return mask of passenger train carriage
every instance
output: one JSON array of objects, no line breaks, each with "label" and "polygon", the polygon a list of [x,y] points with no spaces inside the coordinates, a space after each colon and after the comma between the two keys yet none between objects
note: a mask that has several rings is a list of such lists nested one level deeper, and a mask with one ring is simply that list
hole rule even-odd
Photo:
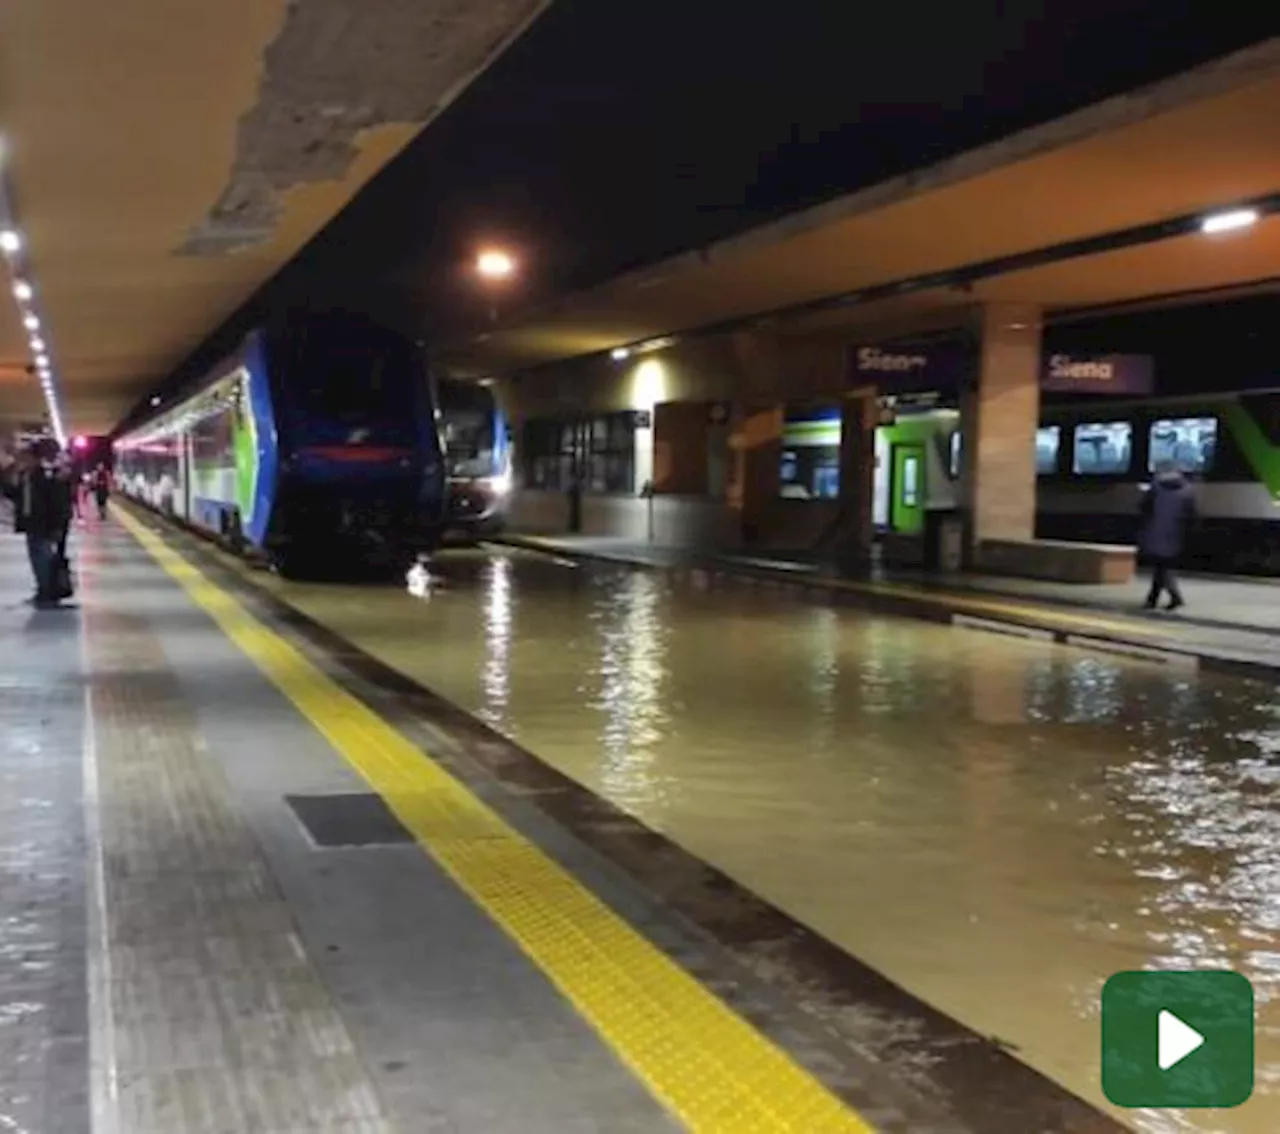
[{"label": "passenger train carriage", "polygon": [[[1189,538],[1187,563],[1208,570],[1280,575],[1280,389],[1171,398],[1124,399],[1043,406],[1036,437],[1037,499],[1036,533],[1040,538],[1126,543],[1136,540],[1141,495],[1160,463],[1170,461],[1191,476],[1202,519]],[[876,432],[875,522],[884,531],[918,532],[923,528],[925,511],[956,508],[963,446],[957,410],[932,407],[913,412],[904,410]]]},{"label": "passenger train carriage", "polygon": [[359,316],[342,313],[294,315],[256,331],[180,399],[115,440],[116,477],[121,492],[160,511],[175,516],[237,548],[262,552],[288,574],[344,554],[404,558],[438,544],[445,524],[446,474],[433,391],[421,352],[414,343]]}]

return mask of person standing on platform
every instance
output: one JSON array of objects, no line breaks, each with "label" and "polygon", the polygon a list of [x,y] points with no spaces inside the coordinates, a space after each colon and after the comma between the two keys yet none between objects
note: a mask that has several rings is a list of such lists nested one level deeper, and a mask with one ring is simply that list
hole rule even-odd
[{"label": "person standing on platform", "polygon": [[92,480],[92,489],[98,510],[99,520],[106,521],[108,514],[108,502],[110,494],[110,480],[108,471],[105,465],[99,465],[94,472]]},{"label": "person standing on platform", "polygon": [[1141,504],[1142,524],[1139,539],[1139,552],[1152,569],[1151,586],[1145,603],[1146,609],[1155,609],[1162,593],[1167,592],[1170,597],[1165,609],[1172,611],[1185,605],[1176,572],[1184,553],[1186,541],[1197,514],[1194,492],[1185,475],[1171,462],[1162,462],[1157,468],[1153,482],[1145,492]]},{"label": "person standing on platform", "polygon": [[70,478],[58,464],[59,448],[53,438],[42,438],[25,451],[5,478],[5,492],[14,503],[14,530],[25,535],[36,591],[33,602],[39,608],[52,608],[69,595],[58,581],[65,576],[65,544],[73,513],[73,488]]}]

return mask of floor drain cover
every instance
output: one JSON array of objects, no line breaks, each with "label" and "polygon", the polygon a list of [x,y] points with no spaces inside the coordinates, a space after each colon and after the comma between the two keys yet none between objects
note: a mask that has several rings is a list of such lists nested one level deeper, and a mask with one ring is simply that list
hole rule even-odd
[{"label": "floor drain cover", "polygon": [[285,799],[317,846],[326,848],[349,847],[369,847],[412,843],[415,839],[393,814],[382,799],[374,794],[339,794],[335,795],[301,796],[286,795]]}]

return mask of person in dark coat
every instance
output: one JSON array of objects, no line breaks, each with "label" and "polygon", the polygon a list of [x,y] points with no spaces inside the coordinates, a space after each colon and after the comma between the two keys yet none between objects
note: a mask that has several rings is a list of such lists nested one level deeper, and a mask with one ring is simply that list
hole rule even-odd
[{"label": "person in dark coat", "polygon": [[92,489],[97,506],[100,520],[106,521],[108,513],[108,501],[110,494],[110,478],[106,465],[99,465],[92,476]]},{"label": "person in dark coat", "polygon": [[1174,611],[1185,604],[1176,575],[1176,569],[1183,554],[1187,537],[1197,515],[1194,491],[1182,472],[1170,463],[1163,463],[1157,469],[1152,483],[1144,494],[1141,505],[1142,524],[1139,539],[1139,551],[1153,571],[1150,589],[1145,604],[1149,610],[1156,607],[1163,592],[1168,592],[1169,598],[1166,609]]},{"label": "person in dark coat", "polygon": [[65,548],[65,542],[73,511],[73,490],[70,480],[58,463],[58,445],[52,438],[42,438],[23,453],[16,466],[6,478],[5,492],[13,502],[14,530],[25,535],[36,591],[33,601],[39,607],[56,606],[63,596],[56,593],[58,571]]}]

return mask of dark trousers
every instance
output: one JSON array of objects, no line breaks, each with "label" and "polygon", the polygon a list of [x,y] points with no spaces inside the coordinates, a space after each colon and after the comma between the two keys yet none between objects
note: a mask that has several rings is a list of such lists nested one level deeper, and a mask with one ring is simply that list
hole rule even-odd
[{"label": "dark trousers", "polygon": [[26,538],[29,558],[36,586],[37,599],[46,600],[53,598],[54,574],[58,559],[59,541],[56,537],[27,533]]},{"label": "dark trousers", "polygon": [[1150,589],[1147,598],[1147,605],[1153,606],[1157,604],[1162,593],[1167,592],[1173,605],[1182,605],[1183,599],[1175,570],[1175,560],[1161,558],[1152,560],[1153,571]]},{"label": "dark trousers", "polygon": [[104,491],[98,491],[95,494],[99,517],[102,521],[107,518],[108,500],[108,493]]}]

